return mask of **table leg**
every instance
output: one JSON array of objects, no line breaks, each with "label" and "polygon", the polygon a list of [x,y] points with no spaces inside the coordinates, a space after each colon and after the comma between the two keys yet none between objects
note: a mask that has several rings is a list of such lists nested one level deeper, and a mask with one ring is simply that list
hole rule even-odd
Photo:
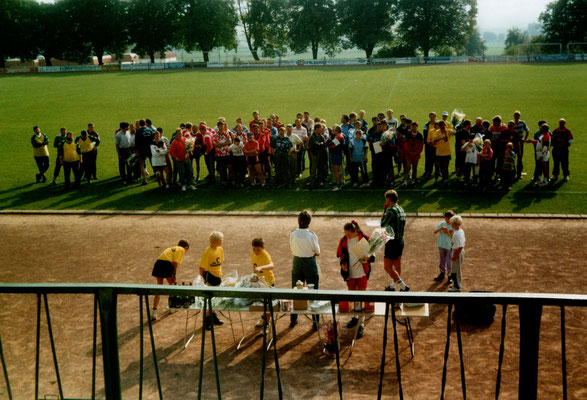
[{"label": "table leg", "polygon": [[413,331],[411,326],[411,322],[409,317],[406,317],[406,327],[408,334],[408,338],[410,346],[412,358],[415,354],[415,347],[414,342]]},{"label": "table leg", "polygon": [[[242,343],[246,337],[246,335],[243,321],[241,312],[239,310],[239,318],[241,326],[242,334],[242,336],[236,347],[237,350],[239,350],[242,344]],[[232,325],[232,320],[231,322],[231,327]]]}]

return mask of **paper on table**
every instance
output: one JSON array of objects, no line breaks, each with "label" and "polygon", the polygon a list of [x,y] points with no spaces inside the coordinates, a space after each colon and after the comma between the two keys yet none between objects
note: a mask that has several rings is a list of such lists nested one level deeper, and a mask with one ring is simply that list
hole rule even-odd
[{"label": "paper on table", "polygon": [[369,254],[370,246],[369,241],[364,238],[362,238],[357,244],[349,249],[349,252],[353,254],[357,259],[361,259]]},{"label": "paper on table", "polygon": [[382,148],[380,142],[373,142],[373,150],[375,154],[382,152]]}]

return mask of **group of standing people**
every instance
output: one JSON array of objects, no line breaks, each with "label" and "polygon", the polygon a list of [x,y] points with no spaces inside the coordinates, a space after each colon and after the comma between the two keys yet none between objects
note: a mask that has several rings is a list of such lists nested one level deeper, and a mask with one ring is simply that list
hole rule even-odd
[{"label": "group of standing people", "polygon": [[[359,187],[361,183],[376,188],[417,185],[423,180],[434,179],[434,185],[448,186],[452,159],[457,180],[468,186],[476,186],[483,190],[498,185],[509,191],[515,179],[522,179],[524,167],[523,156],[525,143],[533,143],[534,169],[532,184],[544,185],[557,180],[561,171],[565,181],[569,180],[569,148],[573,142],[573,136],[562,117],[553,131],[544,120],[538,123],[539,128],[531,138],[530,130],[517,110],[507,125],[498,114],[490,122],[479,117],[473,121],[443,112],[439,121],[435,112],[429,113],[429,119],[423,127],[403,114],[397,120],[392,109],[379,113],[368,124],[364,111],[342,115],[340,123],[329,126],[325,120],[318,117],[312,119],[309,112],[298,113],[292,124],[283,124],[276,113],[264,118],[255,110],[249,124],[238,117],[232,129],[222,116],[212,128],[203,121],[196,125],[189,122],[180,124],[168,138],[161,127],[155,128],[149,119],[139,119],[133,124],[122,121],[114,134],[120,178],[124,184],[135,182],[148,185],[148,163],[160,188],[167,189],[175,185],[183,191],[196,189],[200,179],[202,157],[207,169],[206,184],[219,180],[227,189],[258,186],[292,187],[305,170],[309,160],[309,189],[330,187],[334,192],[344,188],[346,175],[350,175],[350,186]],[[73,170],[77,187],[83,178],[89,183],[96,178],[96,161],[100,137],[91,123],[73,142],[78,145],[64,153],[64,144],[68,142],[66,129],[62,128],[53,145],[58,151],[52,183],[57,179],[61,166],[67,171]],[[38,168],[37,182],[45,182],[49,161],[48,137],[36,125],[31,140]],[[424,173],[418,177],[418,164],[424,156]],[[550,163],[551,156],[555,164],[550,177]],[[66,187],[69,181],[69,172],[66,172]],[[369,157],[371,178],[368,173]]]},{"label": "group of standing people", "polygon": [[[55,185],[62,166],[64,171],[65,188],[69,188],[71,183],[71,174],[73,171],[74,183],[73,187],[79,187],[82,179],[89,184],[92,180],[96,180],[98,147],[100,143],[100,135],[94,130],[94,124],[89,123],[87,130],[81,131],[80,135],[74,139],[74,134],[65,128],[61,128],[59,134],[54,138],[53,145],[57,152],[57,157],[55,163],[51,185]],[[50,166],[49,155],[49,138],[41,130],[38,126],[33,126],[34,135],[30,138],[33,149],[33,153],[38,169],[36,176],[36,183],[45,183],[47,180],[46,173]]]}]

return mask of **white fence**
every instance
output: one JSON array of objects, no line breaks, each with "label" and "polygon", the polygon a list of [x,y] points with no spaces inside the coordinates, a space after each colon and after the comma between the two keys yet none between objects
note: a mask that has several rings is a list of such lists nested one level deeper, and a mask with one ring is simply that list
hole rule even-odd
[{"label": "white fence", "polygon": [[84,72],[133,71],[180,69],[193,68],[265,68],[288,67],[344,66],[425,64],[470,63],[512,63],[535,62],[560,62],[587,61],[586,54],[564,54],[548,55],[544,54],[524,55],[511,55],[464,57],[419,57],[397,58],[367,59],[363,58],[343,59],[295,60],[274,60],[217,62],[178,62],[156,63],[139,63],[99,65],[69,65],[45,67],[32,67],[0,68],[0,74],[45,73]]}]

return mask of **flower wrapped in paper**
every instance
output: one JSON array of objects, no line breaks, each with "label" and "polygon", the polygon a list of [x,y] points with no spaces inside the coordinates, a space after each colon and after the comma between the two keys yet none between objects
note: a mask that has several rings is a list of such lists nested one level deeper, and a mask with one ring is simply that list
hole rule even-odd
[{"label": "flower wrapped in paper", "polygon": [[369,258],[374,255],[386,244],[388,240],[392,240],[394,236],[393,230],[390,226],[385,228],[376,228],[371,235],[369,240],[362,238],[356,245],[349,249],[349,252],[353,254],[358,259],[357,263],[365,258]]},{"label": "flower wrapped in paper", "polygon": [[383,133],[380,140],[382,144],[386,144],[389,143],[394,144],[395,142],[395,134],[391,130],[387,130],[387,131]]},{"label": "flower wrapped in paper", "polygon": [[126,160],[126,162],[128,166],[133,167],[137,164],[138,160],[138,159],[135,153],[132,153]]},{"label": "flower wrapped in paper", "polygon": [[456,109],[455,108],[452,112],[451,117],[451,121],[453,128],[455,128],[462,123],[466,115],[465,113]]},{"label": "flower wrapped in paper", "polygon": [[186,139],[185,144],[186,142],[185,149],[186,154],[191,153],[192,153],[195,143],[195,139]]}]

